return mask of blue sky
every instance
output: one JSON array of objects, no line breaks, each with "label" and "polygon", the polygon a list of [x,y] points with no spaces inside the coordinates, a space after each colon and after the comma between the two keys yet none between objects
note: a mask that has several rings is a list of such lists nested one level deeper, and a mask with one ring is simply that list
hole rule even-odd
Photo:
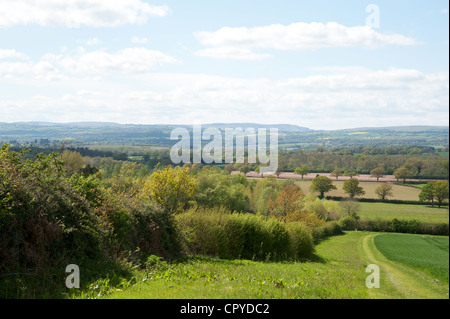
[{"label": "blue sky", "polygon": [[[367,126],[416,125],[448,125],[449,97],[449,42],[449,17],[447,1],[285,1],[135,0],[98,1],[92,0],[14,0],[0,0],[0,122],[29,121],[109,121],[121,123],[153,124],[158,123],[177,124],[226,122],[287,123],[318,129],[337,129]],[[367,19],[377,13],[365,11],[370,4],[378,9],[379,25],[368,25]]]}]

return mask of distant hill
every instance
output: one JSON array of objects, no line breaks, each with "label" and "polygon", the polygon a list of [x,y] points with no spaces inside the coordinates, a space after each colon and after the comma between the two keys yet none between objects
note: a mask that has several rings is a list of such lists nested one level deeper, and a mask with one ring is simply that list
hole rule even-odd
[{"label": "distant hill", "polygon": [[[157,124],[150,125],[128,124],[122,124],[107,122],[83,122],[61,123],[39,122],[24,122],[8,123],[0,122],[0,143],[29,143],[47,145],[52,142],[68,145],[133,145],[157,147],[168,147],[175,143],[170,138],[170,132],[177,127],[184,127],[191,130],[193,125],[179,125]],[[280,133],[279,140],[279,147],[287,149],[309,149],[321,146],[331,148],[365,145],[378,146],[407,146],[416,147],[428,146],[440,148],[448,148],[449,132],[449,127],[437,126],[404,126],[382,127],[365,127],[340,130],[314,130],[304,127],[288,124],[229,123],[211,123],[200,125],[204,128],[213,127],[221,129],[228,128],[277,128]]]},{"label": "distant hill", "polygon": [[349,129],[344,129],[340,131],[344,131],[355,132],[366,131],[385,131],[408,132],[421,132],[438,131],[449,130],[449,126],[423,126],[417,125],[415,126],[402,126],[380,127],[365,127]]},{"label": "distant hill", "polygon": [[229,128],[244,128],[242,129],[249,128],[276,128],[280,131],[287,132],[306,132],[313,131],[310,129],[305,127],[301,127],[296,125],[286,124],[269,124],[247,123],[213,123],[211,124],[202,124],[203,127]]}]

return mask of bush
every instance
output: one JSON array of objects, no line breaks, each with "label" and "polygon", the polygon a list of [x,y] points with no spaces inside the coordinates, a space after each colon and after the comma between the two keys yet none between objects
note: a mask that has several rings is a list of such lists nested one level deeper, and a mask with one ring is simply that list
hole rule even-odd
[{"label": "bush", "polygon": [[21,160],[22,153],[11,152],[7,146],[3,146],[0,152],[0,273],[6,270],[15,271],[33,271],[41,272],[48,267],[63,265],[75,260],[92,259],[101,257],[102,245],[106,230],[103,225],[101,216],[95,215],[90,208],[90,203],[82,193],[78,192],[64,176],[63,165],[57,158],[57,153],[46,156],[39,155],[34,162]]},{"label": "bush", "polygon": [[338,235],[342,234],[342,229],[338,222],[334,221],[330,221],[332,222],[328,222],[324,225],[316,228],[312,228],[311,231],[314,243],[318,243],[321,239],[331,236]]},{"label": "bush", "polygon": [[[180,257],[181,245],[177,228],[173,216],[162,209],[150,204],[141,203],[138,207],[134,208],[131,212],[131,227],[129,230],[129,240],[132,246],[128,250],[134,250],[137,248],[145,254],[156,254],[168,258]],[[125,228],[128,229],[128,224]]]},{"label": "bush", "polygon": [[309,257],[314,251],[313,241],[308,227],[299,222],[283,223],[275,219],[249,214],[229,214],[221,212],[217,213],[212,209],[203,209],[199,211],[191,210],[175,217],[186,254],[203,254],[227,258],[237,258],[261,260],[277,260]]},{"label": "bush", "polygon": [[304,258],[311,257],[314,252],[314,242],[311,234],[306,226],[301,223],[297,222],[287,223],[286,226],[288,231],[291,239],[291,247],[293,250],[293,255],[299,258]]},{"label": "bush", "polygon": [[[425,234],[432,235],[449,236],[449,224],[445,223],[432,223],[422,222],[415,220],[400,220],[396,219],[390,220],[385,220],[378,219],[374,220],[357,220],[357,229],[363,231],[386,232],[406,233],[417,234]],[[346,230],[354,230],[350,228]]]},{"label": "bush", "polygon": [[355,217],[349,216],[342,218],[339,221],[339,225],[345,230],[354,230],[358,228],[358,221]]},{"label": "bush", "polygon": [[203,254],[225,258],[229,257],[229,245],[227,237],[225,235],[222,222],[227,216],[220,214],[211,214],[211,212],[205,209],[197,213],[193,208],[187,212],[175,216],[176,224],[179,230],[180,240],[185,254]]}]

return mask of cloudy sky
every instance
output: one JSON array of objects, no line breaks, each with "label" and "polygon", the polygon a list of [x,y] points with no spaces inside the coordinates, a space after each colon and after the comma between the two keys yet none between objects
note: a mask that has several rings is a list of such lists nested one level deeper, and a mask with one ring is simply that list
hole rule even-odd
[{"label": "cloudy sky", "polygon": [[315,129],[336,129],[366,126],[415,125],[449,125],[449,10],[447,0],[415,1],[378,1],[222,0],[0,0],[0,122],[35,121],[67,122],[80,121],[101,121],[144,124],[178,124],[226,122],[278,123],[299,125]]}]

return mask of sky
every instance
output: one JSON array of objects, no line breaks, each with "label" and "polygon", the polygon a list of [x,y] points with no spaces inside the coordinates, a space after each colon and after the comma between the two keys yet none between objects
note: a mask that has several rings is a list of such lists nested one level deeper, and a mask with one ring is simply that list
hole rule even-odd
[{"label": "sky", "polygon": [[339,1],[257,0],[0,0],[0,122],[46,121],[51,122],[69,122],[88,121],[132,124],[249,123],[274,124],[292,124],[313,129],[335,129],[408,125],[449,125],[449,2],[442,0],[419,1],[343,0]]}]

